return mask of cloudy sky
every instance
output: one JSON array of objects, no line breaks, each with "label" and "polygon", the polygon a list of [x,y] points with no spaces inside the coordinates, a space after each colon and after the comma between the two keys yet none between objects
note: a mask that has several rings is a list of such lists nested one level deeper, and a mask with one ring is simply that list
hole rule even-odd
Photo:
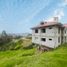
[{"label": "cloudy sky", "polygon": [[0,32],[2,32],[2,30],[5,30],[10,33],[22,33],[31,32],[31,29],[30,28],[38,24],[39,23],[41,22],[39,21],[46,20],[50,20],[53,18],[51,17],[57,16],[58,16],[58,17],[61,22],[61,23],[65,24],[63,23],[67,23],[67,0],[0,0]]}]

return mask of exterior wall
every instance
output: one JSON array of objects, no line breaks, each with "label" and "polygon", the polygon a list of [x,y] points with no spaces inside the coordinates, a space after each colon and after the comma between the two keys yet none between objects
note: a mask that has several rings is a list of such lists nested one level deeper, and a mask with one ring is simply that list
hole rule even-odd
[{"label": "exterior wall", "polygon": [[67,28],[64,28],[64,32],[63,39],[64,43],[67,43]]},{"label": "exterior wall", "polygon": [[32,42],[38,44],[40,44],[40,37],[38,36],[32,36]]},{"label": "exterior wall", "polygon": [[[49,29],[49,27],[44,28],[46,29],[46,32],[44,33],[41,32],[41,29],[38,29],[38,33],[35,33],[35,30],[32,30],[32,42],[37,44],[42,45],[49,47],[54,48],[60,45],[61,43],[61,30],[60,28],[60,33],[58,33],[58,27],[52,27],[52,29]],[[46,38],[46,41],[45,42],[40,40],[42,39],[40,38]],[[58,38],[60,38],[60,42],[58,42]],[[48,39],[53,39],[51,41]]]}]

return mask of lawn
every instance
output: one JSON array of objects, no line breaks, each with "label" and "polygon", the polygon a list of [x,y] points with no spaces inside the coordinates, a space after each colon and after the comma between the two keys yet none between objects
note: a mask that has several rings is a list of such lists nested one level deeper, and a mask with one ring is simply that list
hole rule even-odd
[{"label": "lawn", "polygon": [[65,44],[56,49],[48,52],[44,52],[42,53],[38,51],[37,50],[36,48],[28,49],[13,50],[4,51],[0,51],[0,67],[67,67],[67,44]]}]

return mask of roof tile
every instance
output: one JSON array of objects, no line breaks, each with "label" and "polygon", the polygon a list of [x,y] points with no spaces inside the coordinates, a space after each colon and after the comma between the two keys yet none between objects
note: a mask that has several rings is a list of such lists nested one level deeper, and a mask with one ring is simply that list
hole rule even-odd
[{"label": "roof tile", "polygon": [[40,24],[32,28],[33,29],[39,28],[46,27],[54,25],[60,25],[58,26],[62,25],[62,24],[58,22],[53,21],[51,22],[42,22],[43,24],[40,23]]}]

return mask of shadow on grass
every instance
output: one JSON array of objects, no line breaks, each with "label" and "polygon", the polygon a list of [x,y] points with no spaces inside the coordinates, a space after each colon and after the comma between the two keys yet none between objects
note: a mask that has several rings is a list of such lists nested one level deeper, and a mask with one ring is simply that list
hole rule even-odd
[{"label": "shadow on grass", "polygon": [[26,50],[27,49],[33,49],[35,45],[35,44],[32,43],[28,46],[22,48]]},{"label": "shadow on grass", "polygon": [[26,54],[21,55],[23,56],[31,56],[35,54],[33,53],[30,53]]}]

